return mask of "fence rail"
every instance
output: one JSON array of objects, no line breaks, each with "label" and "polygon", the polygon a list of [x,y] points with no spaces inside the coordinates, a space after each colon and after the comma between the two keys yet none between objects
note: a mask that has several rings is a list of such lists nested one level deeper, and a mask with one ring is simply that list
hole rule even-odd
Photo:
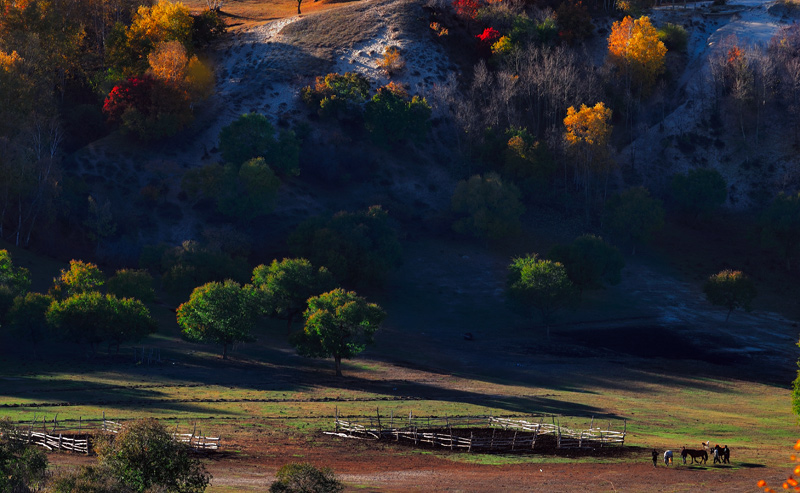
[{"label": "fence rail", "polygon": [[623,422],[623,431],[612,430],[610,421],[607,429],[595,427],[593,418],[588,429],[572,429],[561,425],[554,416],[548,417],[553,423],[545,423],[545,416],[540,417],[538,422],[524,419],[483,416],[448,417],[416,417],[411,414],[407,418],[382,417],[378,411],[375,416],[356,421],[341,419],[337,410],[333,435],[366,439],[411,442],[415,445],[428,444],[432,446],[471,451],[478,450],[512,451],[533,450],[537,445],[562,449],[575,448],[595,448],[607,446],[624,446],[627,422]]}]

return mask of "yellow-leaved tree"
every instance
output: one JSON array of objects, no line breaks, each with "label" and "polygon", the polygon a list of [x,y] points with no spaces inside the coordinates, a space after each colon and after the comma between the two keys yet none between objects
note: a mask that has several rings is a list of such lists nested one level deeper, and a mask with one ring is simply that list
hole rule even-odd
[{"label": "yellow-leaved tree", "polygon": [[[610,158],[608,152],[608,144],[612,129],[611,121],[612,111],[603,102],[599,102],[593,107],[588,107],[583,103],[578,111],[571,105],[567,110],[567,115],[563,121],[565,127],[564,138],[568,152],[573,156],[575,165],[575,179],[576,185],[582,185],[585,196],[587,215],[589,214],[599,189],[600,178],[607,178],[613,162]],[[603,179],[604,185],[608,181]]]},{"label": "yellow-leaved tree", "polygon": [[664,61],[667,49],[662,41],[660,41],[658,33],[651,23],[649,17],[645,16],[635,20],[631,16],[627,16],[621,21],[614,22],[608,40],[609,59],[620,71],[627,83],[633,83],[643,92],[649,92],[657,78],[664,72]]}]

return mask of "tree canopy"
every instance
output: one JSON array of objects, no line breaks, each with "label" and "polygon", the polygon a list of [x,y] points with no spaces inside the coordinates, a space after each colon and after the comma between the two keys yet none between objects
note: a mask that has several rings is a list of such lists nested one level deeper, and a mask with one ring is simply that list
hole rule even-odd
[{"label": "tree canopy", "polygon": [[183,336],[191,341],[221,344],[223,348],[222,358],[226,360],[228,347],[235,342],[246,342],[252,339],[250,333],[260,314],[260,308],[257,294],[251,285],[243,287],[230,279],[223,282],[210,282],[194,289],[188,301],[180,305],[177,311],[177,320],[182,329]]},{"label": "tree canopy", "polygon": [[741,308],[747,311],[751,311],[751,304],[753,300],[757,295],[757,291],[754,283],[749,277],[740,271],[724,270],[715,275],[710,276],[706,282],[703,289],[707,299],[711,303],[718,306],[722,306],[729,309],[726,316],[726,323],[731,313],[734,309]]},{"label": "tree canopy", "polygon": [[539,259],[535,253],[523,257],[515,258],[509,266],[507,282],[507,295],[512,302],[525,308],[532,307],[539,311],[543,323],[549,326],[557,312],[569,306],[574,302],[577,291],[567,275],[566,269],[561,263],[548,260]]},{"label": "tree canopy", "polygon": [[687,175],[677,174],[672,177],[671,186],[672,195],[678,209],[682,212],[696,217],[709,214],[719,208],[727,198],[727,183],[719,172],[712,169],[697,168],[688,171]]},{"label": "tree canopy", "polygon": [[608,244],[600,237],[586,234],[578,238],[570,245],[557,245],[548,255],[549,259],[563,264],[569,278],[581,293],[586,289],[598,288],[602,286],[604,282],[614,285],[619,283],[621,279],[621,271],[625,264],[624,260],[618,249]]},{"label": "tree canopy", "polygon": [[615,65],[643,91],[647,91],[651,88],[655,81],[664,71],[664,62],[667,49],[660,39],[658,31],[652,26],[649,17],[643,16],[635,20],[628,15],[621,21],[613,22],[608,41],[609,60]]},{"label": "tree canopy", "polygon": [[484,176],[474,175],[468,180],[463,180],[458,183],[451,199],[452,208],[460,217],[453,224],[453,229],[459,233],[492,240],[502,240],[519,233],[521,227],[520,216],[524,213],[525,208],[520,199],[521,195],[519,189],[511,183],[505,183],[497,173],[488,173]]},{"label": "tree canopy", "polygon": [[335,282],[332,274],[324,266],[317,269],[305,258],[285,258],[279,262],[276,258],[270,265],[259,265],[254,269],[252,280],[254,286],[262,291],[266,296],[270,314],[287,319],[287,330],[291,330],[293,320],[297,316],[302,314],[308,306],[307,299],[331,290],[335,287]]},{"label": "tree canopy", "polygon": [[780,193],[763,213],[760,219],[762,229],[761,234],[762,245],[777,252],[785,262],[787,270],[791,268],[791,261],[800,251],[800,193],[793,195]]},{"label": "tree canopy", "polygon": [[341,289],[334,290],[308,299],[308,309],[304,312],[305,322],[304,330],[295,333],[290,341],[302,356],[316,358],[334,357],[337,376],[342,376],[341,367],[341,360],[351,358],[363,351],[367,345],[372,344],[374,334],[379,328],[385,317],[385,313],[377,304],[369,303],[354,292]]},{"label": "tree canopy", "polygon": [[319,468],[307,463],[290,463],[282,466],[276,473],[276,481],[271,484],[269,489],[269,493],[338,493],[344,490],[344,486],[335,476],[333,472],[330,468]]},{"label": "tree canopy", "polygon": [[649,191],[643,187],[632,187],[613,197],[606,203],[606,211],[608,218],[608,229],[621,241],[633,242],[633,254],[637,244],[647,242],[655,232],[661,229],[664,224],[664,211],[660,200],[651,197]]}]

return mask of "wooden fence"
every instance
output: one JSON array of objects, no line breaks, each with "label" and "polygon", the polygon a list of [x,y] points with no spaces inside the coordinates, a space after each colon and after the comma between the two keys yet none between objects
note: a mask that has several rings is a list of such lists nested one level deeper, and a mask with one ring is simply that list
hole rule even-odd
[{"label": "wooden fence", "polygon": [[42,432],[35,432],[30,429],[27,431],[15,429],[11,438],[28,444],[41,446],[50,450],[65,450],[78,453],[89,454],[90,449],[88,436],[83,439],[65,436],[62,434],[52,435]]},{"label": "wooden fence", "polygon": [[[175,432],[171,434],[176,441],[187,444],[191,448],[198,451],[220,450],[221,438],[202,435],[202,432],[194,428],[192,433],[178,433],[177,425]],[[122,423],[103,419],[102,430],[109,433],[116,434],[122,429]]]},{"label": "wooden fence", "polygon": [[501,418],[489,416],[447,417],[416,417],[409,413],[408,418],[382,417],[378,411],[375,416],[356,421],[341,419],[336,410],[335,431],[327,434],[345,437],[404,442],[416,445],[426,444],[431,446],[470,451],[478,450],[495,451],[520,451],[541,448],[552,448],[565,449],[572,448],[591,449],[610,446],[623,446],[626,433],[626,421],[621,432],[612,430],[610,421],[607,430],[594,426],[594,417],[588,429],[575,430],[561,425],[554,416],[540,417],[539,422],[516,418]]}]

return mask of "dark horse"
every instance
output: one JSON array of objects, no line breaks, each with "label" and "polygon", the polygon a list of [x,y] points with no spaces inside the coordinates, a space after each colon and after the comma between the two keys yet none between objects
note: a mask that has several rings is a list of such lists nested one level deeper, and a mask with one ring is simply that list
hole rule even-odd
[{"label": "dark horse", "polygon": [[693,463],[695,463],[695,458],[699,464],[701,461],[705,464],[708,458],[708,453],[704,450],[700,450],[686,449],[684,446],[681,451],[681,456],[685,464],[687,455],[691,457]]}]

